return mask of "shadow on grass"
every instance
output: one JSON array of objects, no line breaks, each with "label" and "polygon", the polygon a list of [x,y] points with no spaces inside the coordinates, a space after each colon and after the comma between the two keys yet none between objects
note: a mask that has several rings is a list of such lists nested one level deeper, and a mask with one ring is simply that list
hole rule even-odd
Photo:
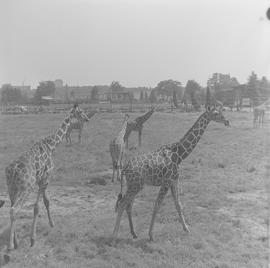
[{"label": "shadow on grass", "polygon": [[140,239],[124,238],[117,238],[116,241],[115,245],[112,245],[112,238],[110,237],[98,236],[91,238],[91,242],[92,242],[98,247],[99,251],[99,253],[103,253],[106,251],[106,247],[117,248],[127,245],[131,246],[135,248],[140,248],[143,252],[148,253],[158,252],[160,254],[164,254],[159,249],[152,247],[155,245],[155,241],[150,243],[149,239],[145,238]]},{"label": "shadow on grass", "polygon": [[8,263],[10,259],[9,255],[6,255],[6,250],[8,245],[10,229],[11,228],[7,227],[3,229],[2,229],[0,233],[0,267],[2,267]]},{"label": "shadow on grass", "polygon": [[1,230],[0,237],[0,251],[4,249],[8,244],[10,229],[9,227],[4,228],[6,229]]}]

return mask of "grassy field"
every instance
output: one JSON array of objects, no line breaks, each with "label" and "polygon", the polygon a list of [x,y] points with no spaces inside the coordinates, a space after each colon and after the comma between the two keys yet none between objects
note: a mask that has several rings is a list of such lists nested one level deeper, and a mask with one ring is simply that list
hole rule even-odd
[{"label": "grassy field", "polygon": [[[231,128],[211,122],[202,139],[189,157],[180,165],[181,175],[180,183],[183,193],[180,198],[184,206],[185,217],[192,233],[187,234],[182,230],[170,192],[166,197],[157,218],[154,233],[154,242],[148,242],[148,231],[154,202],[159,189],[155,187],[146,187],[137,197],[133,208],[135,230],[138,236],[136,240],[131,239],[126,213],[122,218],[117,246],[111,247],[109,243],[115,221],[114,205],[120,188],[118,183],[112,184],[110,180],[112,172],[109,150],[109,141],[119,132],[124,115],[117,113],[106,113],[97,115],[84,129],[81,144],[66,145],[64,141],[55,152],[55,172],[47,191],[51,201],[51,212],[55,222],[55,228],[49,227],[45,209],[41,201],[37,232],[37,241],[34,248],[30,248],[30,228],[32,223],[34,194],[30,197],[20,214],[17,225],[19,240],[19,249],[11,253],[11,262],[4,267],[167,267],[212,267],[216,268],[239,267],[267,267],[269,250],[268,238],[269,214],[269,175],[270,171],[269,156],[269,127],[252,129],[252,113],[238,113],[226,112],[224,116],[231,121]],[[0,197],[8,200],[4,172],[5,166],[40,138],[48,135],[57,128],[63,118],[64,114],[44,114],[40,115],[0,115]],[[153,150],[164,144],[179,140],[198,118],[198,113],[157,113],[145,124],[143,132],[143,145],[141,151]],[[4,265],[3,256],[8,241],[9,217],[9,201],[0,211],[0,266]],[[129,146],[137,145],[137,136],[133,132]],[[77,136],[73,134],[73,141],[77,142]]]}]

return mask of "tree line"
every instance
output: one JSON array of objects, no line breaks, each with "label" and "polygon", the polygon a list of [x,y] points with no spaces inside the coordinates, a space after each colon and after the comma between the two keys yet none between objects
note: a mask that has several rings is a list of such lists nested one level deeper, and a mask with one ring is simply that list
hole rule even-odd
[{"label": "tree line", "polygon": [[[180,102],[185,105],[190,104],[197,110],[204,103],[205,97],[205,89],[199,83],[194,80],[188,80],[184,87],[181,82],[171,79],[161,81],[148,93],[142,87],[140,94],[139,99],[135,100],[132,91],[133,90],[127,91],[126,88],[117,81],[113,81],[109,87],[108,100],[110,101],[113,95],[125,95],[124,100],[131,102],[136,101],[153,103],[160,102],[171,102],[176,108]],[[20,89],[7,85],[2,86],[1,95],[1,104],[21,104],[25,103],[42,104],[44,97],[49,97],[54,98],[56,89],[54,81],[44,81],[39,83],[38,87],[34,92],[32,99],[29,99]],[[254,71],[249,76],[245,85],[245,97],[250,98],[255,106],[258,105],[261,99],[270,97],[270,83],[264,75],[260,80]],[[216,96],[219,96],[219,93],[227,89],[232,89],[240,85],[236,78],[232,77],[228,74],[214,73],[211,78],[208,78],[207,85]],[[97,102],[99,99],[99,86],[92,86],[87,100],[90,102]],[[71,101],[76,99],[76,92],[72,91],[70,94],[65,96],[66,101]]]}]

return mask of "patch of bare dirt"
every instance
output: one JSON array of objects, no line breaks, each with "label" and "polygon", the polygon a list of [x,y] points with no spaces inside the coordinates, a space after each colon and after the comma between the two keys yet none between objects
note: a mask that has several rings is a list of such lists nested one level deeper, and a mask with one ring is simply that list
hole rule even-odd
[{"label": "patch of bare dirt", "polygon": [[[254,213],[250,213],[249,208],[240,208],[236,205],[229,208],[227,207],[222,207],[217,211],[220,213],[229,216],[236,224],[238,221],[238,225],[242,225],[251,235],[253,238],[258,239],[262,237],[267,237],[267,222],[264,221],[259,217],[254,216]],[[227,197],[236,201],[236,202],[240,202],[244,201],[246,204],[248,203],[256,205],[262,208],[267,208],[267,193],[262,190],[256,190],[258,191],[232,193],[228,194]]]}]

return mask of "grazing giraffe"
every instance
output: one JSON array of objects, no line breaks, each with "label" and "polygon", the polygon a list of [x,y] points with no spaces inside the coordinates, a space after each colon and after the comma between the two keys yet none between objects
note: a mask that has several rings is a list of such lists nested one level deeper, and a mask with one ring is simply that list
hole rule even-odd
[{"label": "grazing giraffe", "polygon": [[11,223],[9,240],[8,251],[14,248],[17,248],[18,244],[16,232],[16,220],[17,214],[25,203],[26,199],[33,190],[35,185],[39,187],[34,207],[34,217],[31,230],[31,246],[34,245],[36,238],[36,224],[39,211],[39,199],[42,194],[43,200],[46,208],[50,226],[53,227],[53,221],[50,212],[49,205],[49,201],[46,194],[46,190],[51,172],[54,167],[53,162],[53,153],[57,145],[59,145],[62,141],[70,124],[72,118],[80,119],[88,117],[79,109],[77,103],[69,112],[60,126],[53,135],[44,138],[35,143],[32,147],[7,166],[5,170],[9,196],[11,201],[10,218]]},{"label": "grazing giraffe", "polygon": [[154,112],[154,108],[152,108],[152,109],[143,115],[136,118],[136,119],[128,121],[127,125],[127,129],[125,137],[126,147],[128,147],[128,139],[132,131],[137,131],[138,133],[138,139],[139,147],[141,147],[141,141],[143,125],[151,116]]},{"label": "grazing giraffe", "polygon": [[96,111],[93,111],[86,113],[87,117],[85,118],[80,119],[75,121],[76,122],[71,122],[70,126],[68,128],[66,135],[66,142],[70,144],[72,143],[71,140],[71,136],[70,138],[71,133],[73,130],[77,130],[78,132],[78,143],[81,143],[81,136],[84,125],[85,122],[89,122],[89,120],[98,112]]},{"label": "grazing giraffe", "polygon": [[[156,215],[167,192],[170,188],[173,197],[174,203],[184,230],[189,233],[189,230],[184,218],[181,204],[179,200],[178,185],[179,176],[178,166],[193,150],[199,141],[210,121],[213,121],[229,125],[229,121],[224,118],[221,109],[218,109],[214,106],[207,105],[206,110],[198,119],[192,127],[188,131],[180,141],[172,144],[162,146],[154,152],[141,154],[129,160],[122,169],[121,178],[121,191],[118,196],[118,199],[116,203],[116,212],[118,212],[112,238],[112,244],[114,245],[117,237],[121,218],[123,211],[126,210],[128,217],[130,229],[133,238],[137,237],[134,230],[131,213],[133,202],[137,193],[142,190],[145,184],[155,186],[161,186],[158,196],[155,203],[149,230],[149,235],[150,241],[153,241],[153,229]],[[122,198],[123,178],[124,174],[126,178],[127,189],[125,194]]]},{"label": "grazing giraffe", "polygon": [[265,106],[266,102],[265,102],[260,105],[253,108],[253,127],[256,128],[261,126],[262,127],[264,123],[264,119],[265,111],[266,107]]},{"label": "grazing giraffe", "polygon": [[117,137],[113,139],[110,143],[110,152],[112,159],[113,167],[113,171],[112,182],[114,182],[115,172],[116,170],[117,172],[117,180],[121,180],[119,178],[119,174],[122,167],[122,160],[125,149],[125,144],[124,137],[126,133],[127,128],[127,124],[129,117],[130,116],[126,114],[124,120],[124,122],[122,128]]}]

